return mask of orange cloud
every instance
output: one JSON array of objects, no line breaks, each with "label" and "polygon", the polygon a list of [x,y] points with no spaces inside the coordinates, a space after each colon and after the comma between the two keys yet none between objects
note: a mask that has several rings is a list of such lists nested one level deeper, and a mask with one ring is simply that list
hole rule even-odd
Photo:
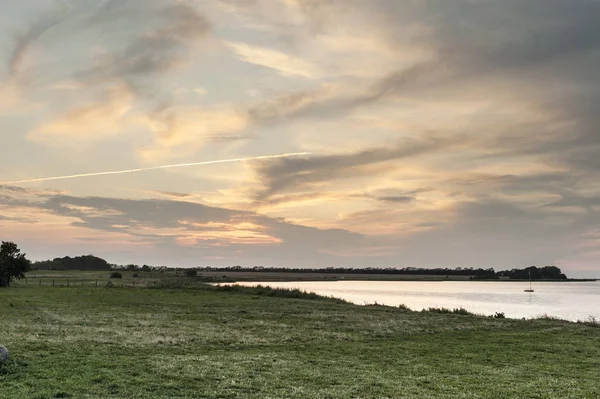
[{"label": "orange cloud", "polygon": [[249,124],[246,116],[229,107],[217,107],[210,109],[195,107],[181,107],[167,110],[141,117],[140,121],[154,134],[154,142],[149,145],[138,150],[138,154],[143,161],[148,162],[169,158],[175,155],[180,158],[193,154],[208,143],[215,142],[226,142],[230,140],[239,140],[241,134]]},{"label": "orange cloud", "polygon": [[104,99],[82,106],[75,107],[50,121],[40,126],[27,136],[30,140],[50,145],[78,144],[105,139],[122,133],[127,122],[125,116],[133,108],[134,94],[124,85],[112,86],[108,91]]}]

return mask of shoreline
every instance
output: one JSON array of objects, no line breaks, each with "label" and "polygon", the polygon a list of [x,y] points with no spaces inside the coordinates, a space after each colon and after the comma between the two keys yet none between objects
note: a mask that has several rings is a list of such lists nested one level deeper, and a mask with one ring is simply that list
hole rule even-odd
[{"label": "shoreline", "polygon": [[[262,271],[254,272],[224,272],[213,271],[198,273],[198,278],[231,279],[237,282],[313,282],[326,281],[330,282],[341,281],[383,281],[430,282],[529,282],[529,279],[488,279],[470,278],[473,276],[445,275],[421,275],[399,274],[360,274],[342,273],[338,274],[328,273],[266,272]],[[531,282],[559,282],[563,283],[588,282],[598,282],[600,279],[590,278],[581,279],[575,278],[567,279],[532,279]]]},{"label": "shoreline", "polygon": [[[427,301],[419,302],[411,301],[409,293],[407,298],[400,299],[372,296],[360,295],[360,288],[354,286],[347,291],[343,287],[339,291],[325,283],[337,282],[335,281],[317,281],[325,286],[313,284],[313,281],[244,281],[242,282],[230,282],[210,283],[217,287],[236,287],[232,290],[256,289],[283,292],[295,292],[310,295],[314,295],[324,298],[335,298],[359,306],[380,306],[392,308],[400,308],[415,312],[427,312],[467,314],[482,317],[494,317],[499,314],[503,318],[514,320],[532,320],[545,319],[558,320],[573,323],[589,323],[597,325],[600,315],[597,311],[585,308],[586,312],[565,312],[558,309],[532,308],[513,306],[509,303],[499,303],[495,306],[481,306],[468,301]],[[504,289],[498,286],[494,289],[488,285],[489,289],[495,291]],[[434,285],[429,285],[430,289],[437,291]],[[518,289],[518,294],[522,295],[522,289]],[[529,281],[516,281],[525,284]],[[365,281],[365,283],[377,283],[372,281]],[[556,282],[546,281],[551,284]],[[387,291],[391,288],[387,286]],[[350,281],[354,283],[359,281]]]}]

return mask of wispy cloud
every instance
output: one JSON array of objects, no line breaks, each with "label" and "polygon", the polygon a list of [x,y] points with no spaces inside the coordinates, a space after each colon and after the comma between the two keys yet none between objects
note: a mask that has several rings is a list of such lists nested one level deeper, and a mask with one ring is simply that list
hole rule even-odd
[{"label": "wispy cloud", "polygon": [[211,29],[209,21],[192,5],[182,2],[169,2],[158,0],[153,0],[148,3],[137,0],[132,0],[134,7],[128,2],[112,2],[109,7],[105,7],[101,12],[120,12],[128,14],[134,13],[140,10],[153,10],[148,22],[153,22],[156,26],[149,29],[143,26],[139,33],[125,43],[117,47],[112,51],[96,59],[94,66],[80,71],[75,75],[78,80],[91,83],[100,83],[105,81],[124,80],[133,85],[141,83],[139,79],[155,74],[167,72],[180,67],[188,58],[190,48],[207,36]]},{"label": "wispy cloud", "polygon": [[251,139],[251,135],[245,132],[249,119],[242,113],[230,107],[219,107],[211,108],[194,106],[182,107],[169,106],[162,109],[152,111],[140,118],[141,122],[154,134],[154,142],[150,145],[140,148],[137,153],[145,160],[150,161],[158,159],[168,158],[174,154],[179,157],[192,155],[208,143],[237,141]]},{"label": "wispy cloud", "polygon": [[257,46],[253,46],[245,43],[233,42],[228,42],[227,45],[243,60],[250,63],[273,69],[285,76],[297,76],[307,78],[315,78],[319,76],[319,69],[314,65],[307,61],[282,52]]},{"label": "wispy cloud", "polygon": [[14,35],[11,54],[8,58],[8,65],[11,76],[16,76],[21,70],[24,59],[31,48],[45,33],[65,19],[71,10],[71,7],[65,2],[56,8],[47,10],[23,32],[18,33]]},{"label": "wispy cloud", "polygon": [[117,85],[108,89],[105,97],[90,104],[76,107],[37,128],[28,135],[28,139],[52,146],[81,145],[82,142],[88,143],[104,139],[121,134],[125,124],[123,118],[131,109],[134,104],[134,95],[126,85]]},{"label": "wispy cloud", "polygon": [[[404,140],[391,146],[366,149],[355,153],[331,155],[321,155],[303,159],[291,159],[265,163],[259,166],[257,170],[265,187],[257,193],[257,201],[266,199],[275,194],[285,192],[290,189],[297,190],[312,186],[319,183],[340,179],[356,177],[368,173],[366,167],[387,162],[405,160],[418,156],[422,156],[461,144],[461,139],[453,138],[438,138],[432,137],[428,139],[416,140]],[[377,170],[376,174],[380,174],[381,170]]]}]

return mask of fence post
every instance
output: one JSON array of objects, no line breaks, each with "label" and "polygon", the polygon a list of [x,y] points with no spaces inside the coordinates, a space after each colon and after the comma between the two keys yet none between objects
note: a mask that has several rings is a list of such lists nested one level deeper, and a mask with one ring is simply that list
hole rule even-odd
[{"label": "fence post", "polygon": [[55,286],[55,281],[53,278],[52,282],[52,286]]}]

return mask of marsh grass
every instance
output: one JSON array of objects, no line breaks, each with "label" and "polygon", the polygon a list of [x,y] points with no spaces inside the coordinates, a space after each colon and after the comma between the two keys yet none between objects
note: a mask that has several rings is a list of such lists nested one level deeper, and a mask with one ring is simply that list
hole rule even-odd
[{"label": "marsh grass", "polygon": [[599,328],[600,326],[600,320],[593,316],[589,316],[589,317],[583,320],[580,320],[576,323],[581,324],[586,325],[586,326]]},{"label": "marsh grass", "polygon": [[0,373],[0,398],[14,399],[87,398],[250,398],[364,398],[600,398],[600,330],[588,325],[552,320],[517,320],[477,317],[451,312],[415,312],[387,306],[360,306],[285,290],[222,288],[205,285],[189,285],[182,288],[152,289],[26,286],[0,290],[0,343],[10,349],[11,359]]},{"label": "marsh grass", "polygon": [[437,307],[429,307],[431,308],[424,309],[423,312],[437,313],[442,314],[454,314],[466,316],[481,316],[467,310],[462,307],[450,309],[451,308]]},{"label": "marsh grass", "polygon": [[551,321],[557,322],[570,323],[570,321],[554,316],[553,316],[546,314],[542,314],[538,316],[533,318],[534,320]]},{"label": "marsh grass", "polygon": [[259,285],[251,287],[238,285],[218,285],[213,288],[219,291],[229,292],[238,294],[285,298],[289,298],[311,300],[317,300],[330,301],[340,303],[347,303],[345,300],[338,298],[323,296],[315,293],[293,288],[275,288],[267,286]]}]

